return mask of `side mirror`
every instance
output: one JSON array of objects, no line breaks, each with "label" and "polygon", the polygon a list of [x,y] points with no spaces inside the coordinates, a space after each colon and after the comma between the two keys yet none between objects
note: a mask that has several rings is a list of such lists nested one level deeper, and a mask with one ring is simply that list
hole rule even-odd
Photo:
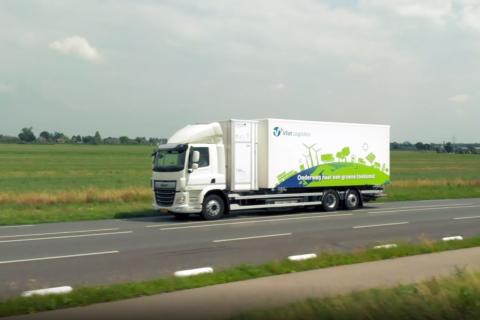
[{"label": "side mirror", "polygon": [[193,151],[192,158],[192,162],[193,164],[197,164],[197,169],[198,167],[198,163],[200,159],[200,155],[199,151]]}]

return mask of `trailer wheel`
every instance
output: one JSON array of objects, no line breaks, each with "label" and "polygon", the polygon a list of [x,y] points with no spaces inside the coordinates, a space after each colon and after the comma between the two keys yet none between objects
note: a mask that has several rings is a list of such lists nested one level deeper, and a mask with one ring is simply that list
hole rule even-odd
[{"label": "trailer wheel", "polygon": [[338,209],[340,200],[338,193],[334,190],[326,190],[323,195],[322,200],[322,208],[326,211],[334,211]]},{"label": "trailer wheel", "polygon": [[203,202],[202,211],[201,216],[206,220],[214,220],[222,218],[224,214],[225,210],[225,205],[223,199],[219,196],[215,194],[211,194],[206,196]]},{"label": "trailer wheel", "polygon": [[361,201],[359,194],[356,190],[351,189],[346,192],[344,202],[345,208],[348,210],[352,210],[356,209],[360,207]]}]

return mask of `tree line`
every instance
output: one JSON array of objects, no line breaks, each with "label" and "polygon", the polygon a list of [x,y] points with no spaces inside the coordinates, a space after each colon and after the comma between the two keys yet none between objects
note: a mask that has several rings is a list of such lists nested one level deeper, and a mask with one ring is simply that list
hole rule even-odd
[{"label": "tree line", "polygon": [[148,138],[144,137],[139,137],[131,138],[127,136],[111,137],[102,138],[101,134],[97,130],[94,135],[88,135],[84,136],[78,135],[68,136],[63,133],[55,131],[56,132],[41,131],[38,136],[34,132],[32,127],[26,127],[21,129],[20,133],[16,136],[0,135],[0,143],[20,143],[43,144],[82,144],[99,145],[103,144],[116,145],[153,145],[166,143],[168,139],[162,138],[156,138],[152,137]]},{"label": "tree line", "polygon": [[449,153],[472,154],[480,154],[480,143],[454,143],[450,142],[436,143],[425,143],[421,142],[413,143],[407,141],[402,143],[396,142],[390,142],[390,150],[416,151],[434,151],[440,153]]}]

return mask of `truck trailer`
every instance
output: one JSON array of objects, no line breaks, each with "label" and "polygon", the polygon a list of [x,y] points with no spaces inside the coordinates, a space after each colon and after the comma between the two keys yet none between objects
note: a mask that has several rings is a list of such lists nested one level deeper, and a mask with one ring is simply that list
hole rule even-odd
[{"label": "truck trailer", "polygon": [[154,208],[163,212],[169,212],[179,218],[197,213],[207,220],[219,219],[230,212],[240,210],[316,206],[326,211],[334,211],[341,207],[348,210],[358,209],[365,202],[374,200],[384,195],[384,187],[390,180],[389,126],[385,125],[270,119],[254,120],[231,120],[186,126],[172,135],[165,144],[158,145],[153,155],[152,187],[154,194]]}]

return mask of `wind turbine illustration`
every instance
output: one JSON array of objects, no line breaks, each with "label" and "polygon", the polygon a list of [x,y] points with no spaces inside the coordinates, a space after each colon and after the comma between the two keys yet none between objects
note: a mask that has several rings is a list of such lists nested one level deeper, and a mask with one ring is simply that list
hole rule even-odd
[{"label": "wind turbine illustration", "polygon": [[[318,165],[318,151],[321,149],[316,149],[314,148],[316,144],[311,144],[313,145],[309,146],[303,143],[303,145],[307,148],[307,152],[308,156],[310,159],[311,167]],[[308,166],[308,162],[307,155],[304,155],[307,160],[307,164]]]}]

